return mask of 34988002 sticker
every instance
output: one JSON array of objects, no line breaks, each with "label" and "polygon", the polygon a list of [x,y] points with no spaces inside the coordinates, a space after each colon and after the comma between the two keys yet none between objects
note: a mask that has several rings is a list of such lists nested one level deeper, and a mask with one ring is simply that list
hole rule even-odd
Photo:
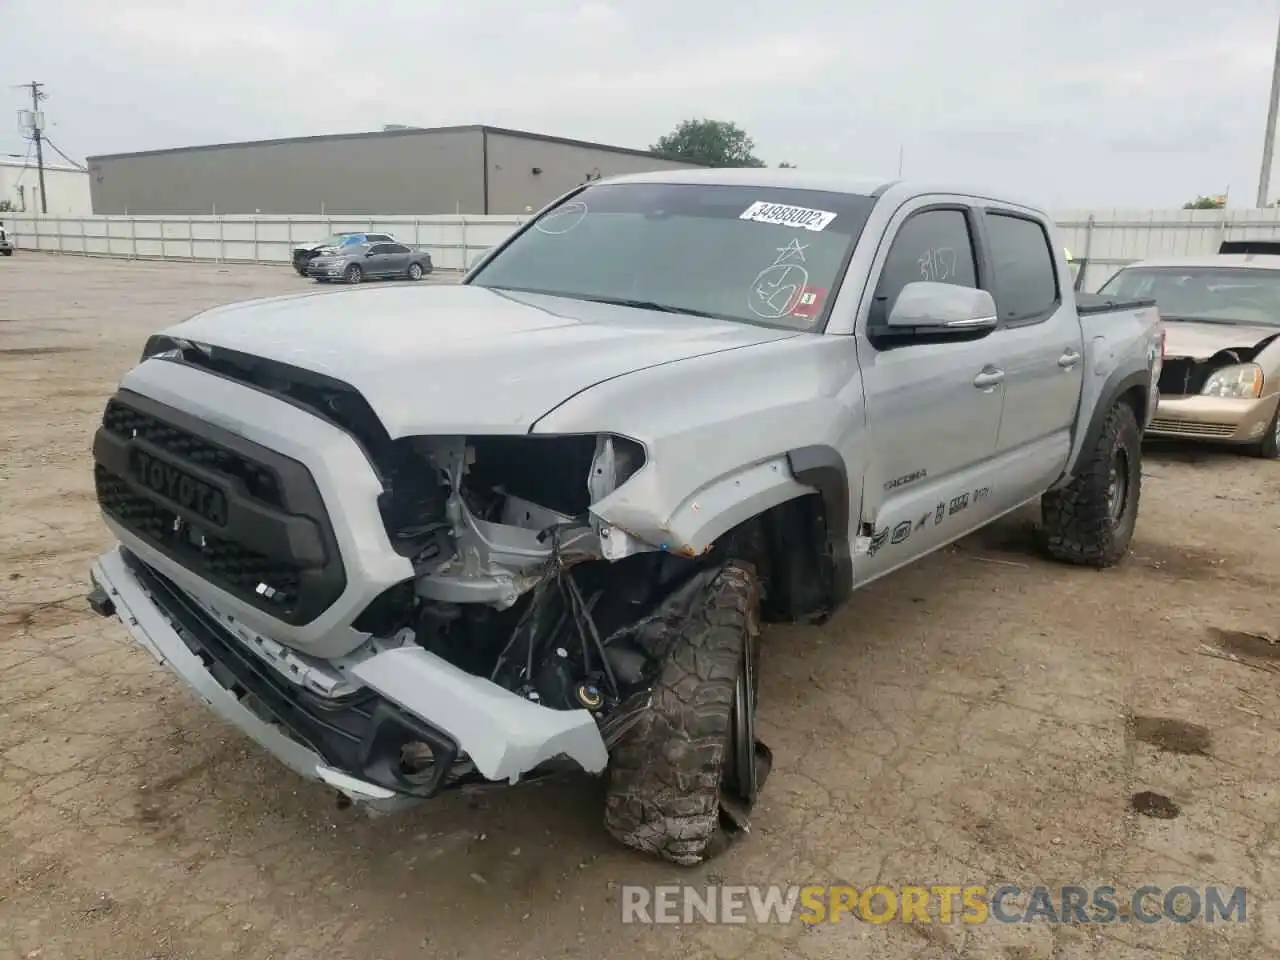
[{"label": "34988002 sticker", "polygon": [[824,230],[838,215],[833,212],[757,200],[740,215],[739,219],[801,228],[816,232]]}]

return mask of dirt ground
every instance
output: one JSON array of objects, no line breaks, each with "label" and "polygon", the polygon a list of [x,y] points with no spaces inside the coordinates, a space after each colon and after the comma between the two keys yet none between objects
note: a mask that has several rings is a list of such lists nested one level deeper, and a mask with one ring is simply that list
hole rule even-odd
[{"label": "dirt ground", "polygon": [[[1037,558],[1030,533],[1035,514],[1016,517],[865,590],[826,627],[770,629],[765,636],[760,728],[776,759],[750,834],[713,863],[687,872],[631,854],[602,832],[600,783],[587,778],[450,797],[390,819],[337,810],[331,793],[295,777],[200,706],[113,621],[92,616],[84,602],[90,560],[110,543],[92,497],[89,442],[106,399],[150,332],[213,304],[299,289],[304,283],[286,267],[136,263],[19,253],[0,268],[0,959],[207,958],[396,960],[413,957],[967,958],[1005,960],[1264,957],[1280,955],[1280,840],[1279,647],[1258,638],[1280,633],[1280,466],[1186,447],[1148,451],[1139,529],[1128,561],[1107,573],[1067,568]],[[701,884],[1113,884],[1123,895],[1143,884],[1248,887],[1245,923],[908,925],[899,923],[623,925],[619,886],[683,881]]]}]

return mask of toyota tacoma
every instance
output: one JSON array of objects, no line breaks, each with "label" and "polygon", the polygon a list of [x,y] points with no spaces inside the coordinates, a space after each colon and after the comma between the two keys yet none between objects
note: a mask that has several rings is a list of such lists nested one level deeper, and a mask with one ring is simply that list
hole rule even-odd
[{"label": "toyota tacoma", "polygon": [[123,627],[217,712],[294,770],[379,813],[468,784],[521,781],[573,769],[607,776],[604,826],[621,843],[679,864],[701,863],[746,827],[772,758],[755,733],[761,622],[823,620],[859,588],[1030,502],[1041,502],[1045,550],[1062,561],[1105,568],[1125,555],[1139,510],[1141,438],[1155,405],[1163,336],[1154,304],[1077,295],[1052,222],[1041,209],[980,192],[777,171],[669,171],[590,182],[557,199],[487,254],[457,285],[304,293],[213,308],[152,337],[108,404],[93,443],[96,496],[117,544],[93,563],[91,606]]}]

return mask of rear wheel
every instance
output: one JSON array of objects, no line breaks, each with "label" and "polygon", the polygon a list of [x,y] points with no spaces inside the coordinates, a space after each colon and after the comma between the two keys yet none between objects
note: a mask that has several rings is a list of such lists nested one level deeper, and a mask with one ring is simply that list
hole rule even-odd
[{"label": "rear wheel", "polygon": [[420,281],[424,274],[423,268],[421,264],[415,262],[410,264],[407,271],[408,279],[412,281]]},{"label": "rear wheel", "polygon": [[1077,475],[1065,489],[1048,492],[1041,500],[1048,553],[1056,559],[1074,564],[1101,567],[1113,566],[1125,555],[1135,529],[1141,490],[1141,435],[1133,408],[1121,401],[1109,411],[1101,434],[1091,449],[1082,451]]},{"label": "rear wheel", "polygon": [[642,719],[623,736],[612,752],[604,818],[607,831],[625,845],[680,865],[693,865],[711,858],[728,840],[721,809],[751,804],[767,771],[767,750],[762,764],[754,741],[757,685],[760,588],[753,568],[732,561],[707,587],[703,599],[671,647]]},{"label": "rear wheel", "polygon": [[1248,448],[1249,452],[1255,456],[1266,459],[1275,459],[1280,457],[1280,406],[1275,413],[1262,440]]},{"label": "rear wheel", "polygon": [[350,284],[357,284],[363,281],[363,272],[361,267],[356,264],[352,264],[346,268],[343,276],[345,281]]}]

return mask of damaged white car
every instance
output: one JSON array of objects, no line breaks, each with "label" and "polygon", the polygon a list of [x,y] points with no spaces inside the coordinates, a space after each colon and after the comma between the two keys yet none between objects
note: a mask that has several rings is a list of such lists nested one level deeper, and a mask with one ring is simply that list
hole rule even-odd
[{"label": "damaged white car", "polygon": [[458,285],[298,294],[215,308],[153,337],[108,404],[94,442],[96,495],[118,545],[95,562],[91,599],[216,710],[296,771],[375,811],[419,801],[465,784],[526,779],[571,769],[608,774],[605,826],[625,844],[685,865],[705,860],[748,816],[771,762],[755,731],[760,621],[821,619],[859,587],[1042,495],[1049,551],[1064,560],[1106,566],[1123,556],[1137,519],[1141,447],[1161,358],[1157,316],[1151,303],[1078,302],[1051,223],[1040,210],[959,192],[768,171],[677,171],[588,183],[558,200],[489,254]]}]

